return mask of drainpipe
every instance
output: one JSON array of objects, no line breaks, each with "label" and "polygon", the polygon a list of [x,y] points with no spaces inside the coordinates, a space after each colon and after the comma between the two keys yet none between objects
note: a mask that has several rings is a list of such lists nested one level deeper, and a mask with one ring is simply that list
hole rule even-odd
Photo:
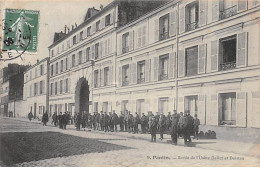
[{"label": "drainpipe", "polygon": [[176,99],[175,104],[175,109],[178,113],[178,51],[179,39],[178,34],[179,36],[179,2],[177,2],[177,17],[176,15],[177,20],[177,24],[176,39],[176,51],[175,66],[175,101]]}]

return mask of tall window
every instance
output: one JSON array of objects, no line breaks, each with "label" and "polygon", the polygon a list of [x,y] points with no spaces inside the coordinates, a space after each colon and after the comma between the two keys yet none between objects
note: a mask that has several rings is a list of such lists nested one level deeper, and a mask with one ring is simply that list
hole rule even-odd
[{"label": "tall window", "polygon": [[38,84],[36,83],[34,83],[34,96],[38,95],[37,94],[38,88]]},{"label": "tall window", "polygon": [[198,100],[198,95],[195,95],[191,96],[185,96],[184,101],[185,102],[184,105],[185,110],[188,110],[193,117],[196,113],[197,115],[198,109],[198,102],[197,104]]},{"label": "tall window", "polygon": [[56,64],[56,74],[58,74],[58,61]]},{"label": "tall window", "polygon": [[122,67],[122,82],[123,84],[121,85],[125,86],[129,84],[129,65],[126,65]]},{"label": "tall window", "polygon": [[107,86],[108,85],[109,75],[109,67],[105,67],[107,68],[104,68],[104,86]]},{"label": "tall window", "polygon": [[98,70],[95,70],[94,73],[94,88],[98,87]]},{"label": "tall window", "polygon": [[234,92],[230,93],[224,93],[220,94],[219,101],[219,106],[221,107],[219,115],[220,125],[235,125],[236,123],[236,93]]},{"label": "tall window", "polygon": [[43,81],[40,81],[40,90],[39,94],[43,94]]},{"label": "tall window", "polygon": [[44,67],[43,63],[40,67],[40,75],[43,75],[44,73]]},{"label": "tall window", "polygon": [[168,73],[169,61],[168,63],[169,59],[169,55],[168,54],[160,56],[159,61],[159,78],[160,80],[164,80],[168,79]]},{"label": "tall window", "polygon": [[220,70],[228,70],[236,68],[236,35],[232,35],[234,36],[225,37],[227,38],[220,39]]},{"label": "tall window", "polygon": [[56,81],[55,83],[55,95],[57,95],[58,90],[58,86]]},{"label": "tall window", "polygon": [[168,38],[169,36],[169,14],[162,16],[159,20],[159,26],[160,40],[164,40]]},{"label": "tall window", "polygon": [[89,61],[90,59],[90,48],[89,46],[86,50],[86,61]]},{"label": "tall window", "polygon": [[81,31],[80,34],[80,41],[83,40],[83,31]]},{"label": "tall window", "polygon": [[54,74],[53,65],[51,65],[51,76],[55,75]]},{"label": "tall window", "polygon": [[236,14],[237,2],[234,0],[221,0],[220,3],[220,18],[223,19],[230,17]]},{"label": "tall window", "polygon": [[96,24],[96,32],[100,30],[100,21],[97,21]]},{"label": "tall window", "polygon": [[99,55],[99,43],[95,44],[95,59],[98,59]]},{"label": "tall window", "polygon": [[75,65],[75,54],[73,54],[72,57],[72,67],[76,66]]},{"label": "tall window", "polygon": [[73,45],[77,44],[76,43],[76,34],[73,38]]},{"label": "tall window", "polygon": [[122,35],[122,53],[127,53],[129,51],[129,47],[128,43],[129,39],[128,41],[129,37],[129,32],[128,32]]},{"label": "tall window", "polygon": [[67,94],[68,90],[68,79],[66,79],[65,82],[65,91]]},{"label": "tall window", "polygon": [[66,62],[65,65],[66,63],[65,68],[67,71],[68,67],[68,58],[66,58]]},{"label": "tall window", "polygon": [[79,54],[78,64],[81,64],[82,62],[82,51],[80,51]]},{"label": "tall window", "polygon": [[60,67],[60,71],[62,74],[63,70],[63,60],[61,60]]},{"label": "tall window", "polygon": [[87,28],[87,36],[88,38],[91,34],[91,26]]},{"label": "tall window", "polygon": [[159,113],[164,113],[165,115],[168,111],[168,100],[170,100],[166,97],[164,98],[160,98],[159,101],[159,108],[158,109]]},{"label": "tall window", "polygon": [[187,48],[186,51],[186,68],[185,66],[186,70],[186,75],[189,76],[197,75],[198,71],[198,46],[193,46],[195,47]]},{"label": "tall window", "polygon": [[198,26],[198,14],[199,6],[197,1],[195,2],[194,2],[186,6],[186,11],[188,18],[187,16],[186,25],[187,31],[190,31],[196,29]]},{"label": "tall window", "polygon": [[63,80],[60,80],[60,94],[62,94],[63,90]]},{"label": "tall window", "polygon": [[53,83],[51,83],[50,91],[50,95],[53,95]]},{"label": "tall window", "polygon": [[110,24],[110,14],[106,16],[105,19],[105,26],[111,25]]},{"label": "tall window", "polygon": [[137,70],[137,75],[138,79],[137,82],[140,83],[144,83],[145,81],[145,61],[140,61],[139,63],[138,61]]},{"label": "tall window", "polygon": [[51,50],[51,55],[53,58],[54,54],[54,50]]}]

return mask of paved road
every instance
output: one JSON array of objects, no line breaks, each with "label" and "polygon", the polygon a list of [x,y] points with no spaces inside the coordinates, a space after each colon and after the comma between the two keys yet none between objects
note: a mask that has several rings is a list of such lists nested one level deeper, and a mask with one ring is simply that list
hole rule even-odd
[{"label": "paved road", "polygon": [[[221,151],[211,150],[194,147],[175,146],[164,143],[152,143],[148,141],[135,139],[128,139],[130,138],[115,135],[111,135],[100,133],[95,133],[87,131],[63,130],[51,126],[43,127],[42,125],[32,122],[27,122],[0,118],[0,127],[1,133],[22,132],[27,132],[31,133],[40,132],[51,133],[56,132],[74,137],[76,136],[87,139],[97,141],[90,145],[86,146],[91,151],[87,153],[78,154],[71,154],[71,156],[64,156],[46,159],[44,157],[42,160],[19,163],[13,166],[163,166],[161,167],[170,166],[260,166],[260,161],[259,157],[253,157]],[[114,149],[102,152],[92,151],[92,147],[99,147],[96,143],[101,142],[105,145],[111,144],[122,147],[126,147],[129,149],[122,149],[116,150]],[[70,144],[74,144],[72,140],[64,141]]]}]

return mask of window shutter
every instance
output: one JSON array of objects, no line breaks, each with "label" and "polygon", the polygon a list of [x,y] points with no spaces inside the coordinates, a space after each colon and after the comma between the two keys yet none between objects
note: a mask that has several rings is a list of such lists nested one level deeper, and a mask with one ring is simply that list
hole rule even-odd
[{"label": "window shutter", "polygon": [[176,15],[176,10],[173,10],[170,14],[170,28],[169,32],[170,36],[175,36],[176,34],[176,27],[177,23],[176,25],[177,17],[176,19],[177,13]]},{"label": "window shutter", "polygon": [[213,72],[218,71],[218,40],[214,40],[216,41],[211,41],[211,71]]},{"label": "window shutter", "polygon": [[212,22],[220,20],[219,19],[219,15],[220,7],[219,2],[220,4],[219,0],[216,0],[212,1]]},{"label": "window shutter", "polygon": [[122,54],[122,34],[120,34],[118,40],[118,54]]},{"label": "window shutter", "polygon": [[184,77],[185,75],[185,55],[184,50],[179,50],[178,53],[178,77]]},{"label": "window shutter", "polygon": [[158,57],[154,57],[154,81],[158,81],[158,77],[160,76],[158,76],[159,68],[159,57],[157,56]]},{"label": "window shutter", "polygon": [[251,97],[252,101],[251,99],[252,105],[252,111],[251,116],[252,114],[250,121],[247,122],[250,122],[250,127],[255,127],[260,128],[260,91],[252,91],[252,99]]},{"label": "window shutter", "polygon": [[92,58],[94,61],[95,57],[95,45],[92,45]]},{"label": "window shutter", "polygon": [[133,49],[133,33],[132,29],[129,33],[129,51],[132,51]]},{"label": "window shutter", "polygon": [[110,38],[108,40],[108,53],[110,56],[111,53],[112,48],[111,50],[112,47],[112,44]]},{"label": "window shutter", "polygon": [[237,6],[237,11],[240,12],[241,12],[247,9],[247,0],[237,0],[238,5]]},{"label": "window shutter", "polygon": [[185,8],[183,7],[180,8],[179,23],[179,33],[181,33],[185,32]]},{"label": "window shutter", "polygon": [[104,68],[102,69],[100,69],[100,78],[101,76],[100,81],[100,85],[101,87],[104,86]]},{"label": "window shutter", "polygon": [[114,23],[114,13],[113,11],[110,15],[110,24]]},{"label": "window shutter", "polygon": [[207,118],[207,125],[218,125],[218,105],[217,94],[214,94],[210,96],[210,100],[209,113],[206,118]]},{"label": "window shutter", "polygon": [[237,119],[236,125],[240,127],[246,127],[247,125],[247,106],[246,104],[247,100],[247,96],[246,92],[239,92],[241,93],[237,93],[236,103],[236,107]]},{"label": "window shutter", "polygon": [[140,48],[141,47],[142,39],[142,27],[139,27],[138,30],[138,43],[137,41],[138,45],[137,43],[137,48]]},{"label": "window shutter", "polygon": [[199,26],[202,26],[206,24],[206,20],[207,14],[206,12],[207,8],[207,1],[205,0],[200,0],[199,3]]},{"label": "window shutter", "polygon": [[175,52],[173,52],[169,54],[169,78],[174,78],[175,77],[174,73],[175,67]]},{"label": "window shutter", "polygon": [[157,42],[159,39],[159,20],[157,17],[154,21],[154,42]]},{"label": "window shutter", "polygon": [[247,51],[247,34],[248,33],[245,32],[237,34],[237,59],[236,64],[237,62],[237,67],[242,67],[246,66],[247,62],[247,55],[246,57]]},{"label": "window shutter", "polygon": [[198,118],[200,119],[200,123],[203,124],[205,124],[205,119],[206,115],[205,110],[206,106],[206,102],[205,97],[207,96],[203,95],[199,95],[198,98]]},{"label": "window shutter", "polygon": [[150,82],[150,69],[151,67],[150,66],[151,62],[150,64],[151,60],[149,59],[145,61],[145,82]]},{"label": "window shutter", "polygon": [[132,76],[129,78],[133,81],[129,81],[133,84],[137,84],[137,63],[132,63],[131,65],[132,67],[131,68]]},{"label": "window shutter", "polygon": [[143,27],[142,38],[142,46],[145,46],[146,42],[146,26]]},{"label": "window shutter", "polygon": [[119,70],[118,74],[119,72],[118,79],[118,85],[119,87],[122,86],[122,67],[120,65]]},{"label": "window shutter", "polygon": [[199,56],[198,63],[198,74],[206,73],[205,72],[206,68],[205,70],[206,62],[205,64],[206,60],[207,49],[206,46],[207,48],[206,44],[202,44],[200,45],[199,46],[199,53],[198,58]]},{"label": "window shutter", "polygon": [[109,70],[108,81],[108,85],[112,85],[113,81],[113,67],[111,66],[109,66]]}]

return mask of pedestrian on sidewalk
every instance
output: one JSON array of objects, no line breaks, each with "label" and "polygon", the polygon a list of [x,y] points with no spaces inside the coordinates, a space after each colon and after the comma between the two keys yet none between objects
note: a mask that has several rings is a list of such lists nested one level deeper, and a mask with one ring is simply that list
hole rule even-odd
[{"label": "pedestrian on sidewalk", "polygon": [[79,132],[81,123],[82,114],[80,112],[77,114],[75,114],[76,119],[75,123],[76,127],[76,131],[77,129]]},{"label": "pedestrian on sidewalk", "polygon": [[156,137],[157,129],[157,125],[156,121],[154,117],[152,117],[151,120],[150,135],[151,133],[151,142],[156,142]]},{"label": "pedestrian on sidewalk", "polygon": [[119,117],[120,131],[123,132],[124,130],[124,115],[122,111],[121,112],[121,113]]},{"label": "pedestrian on sidewalk", "polygon": [[142,114],[141,121],[141,133],[144,134],[146,133],[147,124],[148,120],[146,119],[148,119],[146,115],[145,116],[143,112]]},{"label": "pedestrian on sidewalk", "polygon": [[60,114],[58,116],[58,120],[59,128],[62,129],[63,129],[63,123],[62,112],[60,112]]},{"label": "pedestrian on sidewalk", "polygon": [[195,114],[194,117],[195,117],[194,122],[193,126],[194,124],[194,140],[196,137],[198,141],[198,134],[200,122],[201,121],[197,118],[197,114]]},{"label": "pedestrian on sidewalk", "polygon": [[172,144],[177,145],[178,135],[178,126],[179,118],[177,114],[177,112],[176,112],[171,116],[172,118],[170,131],[172,142]]},{"label": "pedestrian on sidewalk", "polygon": [[116,114],[115,110],[113,110],[112,119],[113,128],[115,131],[116,133],[117,131],[117,125],[119,121],[118,115]]},{"label": "pedestrian on sidewalk", "polygon": [[49,119],[47,112],[47,111],[43,114],[42,118],[43,126],[46,126]]},{"label": "pedestrian on sidewalk", "polygon": [[163,140],[163,134],[165,130],[166,122],[166,118],[162,112],[161,115],[159,117],[158,123],[158,127],[160,134],[160,139]]},{"label": "pedestrian on sidewalk", "polygon": [[33,115],[31,111],[30,111],[28,115],[28,119],[31,121],[33,117]]},{"label": "pedestrian on sidewalk", "polygon": [[171,112],[168,112],[168,114],[166,118],[166,131],[168,132],[170,130],[171,126]]}]

